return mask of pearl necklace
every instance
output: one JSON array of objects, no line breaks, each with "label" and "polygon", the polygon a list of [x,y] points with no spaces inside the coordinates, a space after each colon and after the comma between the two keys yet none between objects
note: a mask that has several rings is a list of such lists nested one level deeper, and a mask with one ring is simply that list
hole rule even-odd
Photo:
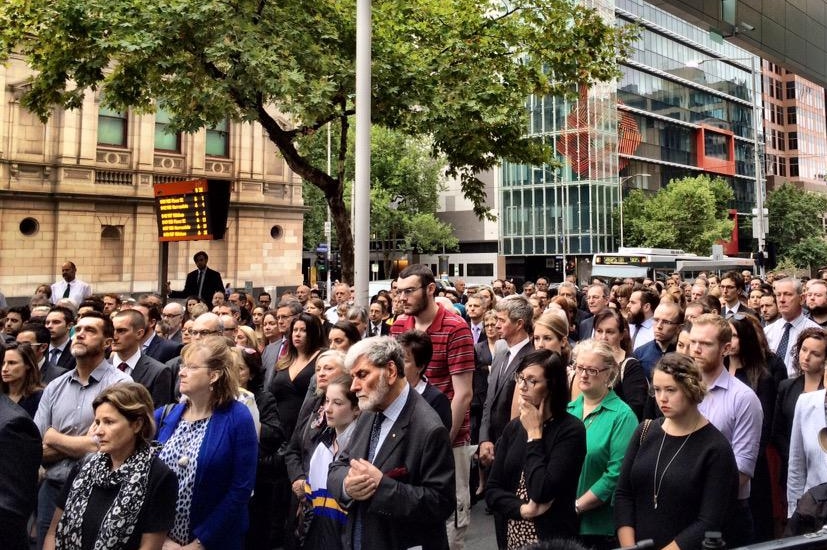
[{"label": "pearl necklace", "polygon": [[663,481],[668,469],[682,450],[696,430],[698,422],[697,421],[693,429],[688,435],[676,452],[666,465],[661,475],[659,481],[657,475],[661,455],[667,434],[666,430],[664,429],[664,434],[661,442],[656,461],[656,466],[654,471],[653,488],[653,504],[655,511],[658,507],[658,498]]}]

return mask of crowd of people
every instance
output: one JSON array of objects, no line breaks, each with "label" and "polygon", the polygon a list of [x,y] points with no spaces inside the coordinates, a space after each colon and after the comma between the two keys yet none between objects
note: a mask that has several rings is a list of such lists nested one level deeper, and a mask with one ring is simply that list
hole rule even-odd
[{"label": "crowd of people", "polygon": [[496,279],[491,285],[441,284],[426,265],[410,265],[367,305],[355,304],[351,286],[337,282],[328,304],[305,284],[277,296],[229,291],[200,251],[183,290],[130,298],[112,294],[96,296],[68,261],[57,284],[38,286],[29,304],[3,310],[0,394],[0,480],[0,536],[5,548],[186,550],[464,548],[473,505],[485,506],[500,548],[514,549],[558,539],[574,540],[585,548],[607,550],[652,538],[657,549],[699,549],[706,532],[720,531],[730,548],[821,528],[801,516],[798,503],[827,482],[827,394],[824,389],[827,354],[827,281],[735,272],[683,281],[677,273],[664,280],[594,280],[580,289],[572,279],[553,286],[545,276],[522,284]]}]

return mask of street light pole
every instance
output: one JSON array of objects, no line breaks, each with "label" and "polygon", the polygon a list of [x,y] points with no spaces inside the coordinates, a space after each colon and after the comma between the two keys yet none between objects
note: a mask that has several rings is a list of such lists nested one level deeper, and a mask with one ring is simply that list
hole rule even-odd
[{"label": "street light pole", "polygon": [[620,225],[620,246],[621,248],[625,246],[624,237],[624,225],[623,202],[623,187],[626,181],[628,181],[634,178],[641,177],[646,178],[651,177],[651,174],[645,173],[640,173],[620,178],[618,183],[619,199]]}]

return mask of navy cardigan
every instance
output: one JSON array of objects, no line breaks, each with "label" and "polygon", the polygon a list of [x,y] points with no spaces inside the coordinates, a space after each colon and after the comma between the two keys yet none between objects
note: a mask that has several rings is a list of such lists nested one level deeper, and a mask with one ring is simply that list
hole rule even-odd
[{"label": "navy cardigan", "polygon": [[[190,524],[192,532],[208,550],[243,550],[244,538],[249,525],[248,504],[254,487],[257,461],[257,438],[253,420],[247,407],[235,400],[215,410],[209,422],[199,453],[190,516]],[[155,411],[155,419],[158,426],[157,440],[163,444],[172,436],[186,407],[181,403],[171,409],[162,424],[163,407]]]}]

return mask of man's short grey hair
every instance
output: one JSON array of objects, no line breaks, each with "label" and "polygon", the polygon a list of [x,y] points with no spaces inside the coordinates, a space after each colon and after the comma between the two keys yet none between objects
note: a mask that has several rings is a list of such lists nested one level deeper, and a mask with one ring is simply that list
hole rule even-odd
[{"label": "man's short grey hair", "polygon": [[218,315],[209,311],[198,316],[197,321],[199,321],[199,324],[206,324],[215,327],[211,330],[216,330],[223,333],[224,328],[223,323]]},{"label": "man's short grey hair", "polygon": [[558,293],[560,288],[569,288],[575,291],[576,292],[577,291],[577,287],[573,283],[567,281],[560,283],[558,286]]},{"label": "man's short grey hair", "polygon": [[497,301],[494,309],[498,312],[506,312],[509,319],[515,322],[520,320],[524,321],[524,329],[530,334],[533,330],[533,308],[528,299],[521,295],[511,295]]},{"label": "man's short grey hair", "polygon": [[363,306],[359,305],[353,305],[347,310],[347,314],[346,316],[348,320],[354,320],[358,319],[362,322],[366,324],[369,318],[368,314],[368,310]]},{"label": "man's short grey hair", "polygon": [[403,349],[396,339],[388,336],[382,336],[380,337],[373,337],[361,340],[350,347],[345,358],[344,370],[349,374],[359,359],[363,356],[374,366],[384,368],[392,360],[396,366],[399,377],[404,377],[404,362],[405,354]]},{"label": "man's short grey hair", "polygon": [[593,288],[597,288],[601,289],[604,298],[608,298],[609,296],[609,288],[606,284],[597,282],[599,283],[593,283],[588,287],[589,289]]},{"label": "man's short grey hair", "polygon": [[797,278],[787,277],[781,279],[775,280],[773,284],[773,289],[775,289],[775,285],[779,283],[786,283],[793,282],[795,291],[798,295],[802,294],[803,288],[803,284],[801,280]]},{"label": "man's short grey hair", "polygon": [[301,302],[294,298],[290,299],[279,301],[277,308],[289,308],[291,312],[291,316],[296,316],[303,312],[303,307]]},{"label": "man's short grey hair", "polygon": [[163,309],[165,309],[170,308],[175,310],[176,314],[183,314],[185,310],[184,306],[178,302],[172,301],[170,301],[165,305]]}]

